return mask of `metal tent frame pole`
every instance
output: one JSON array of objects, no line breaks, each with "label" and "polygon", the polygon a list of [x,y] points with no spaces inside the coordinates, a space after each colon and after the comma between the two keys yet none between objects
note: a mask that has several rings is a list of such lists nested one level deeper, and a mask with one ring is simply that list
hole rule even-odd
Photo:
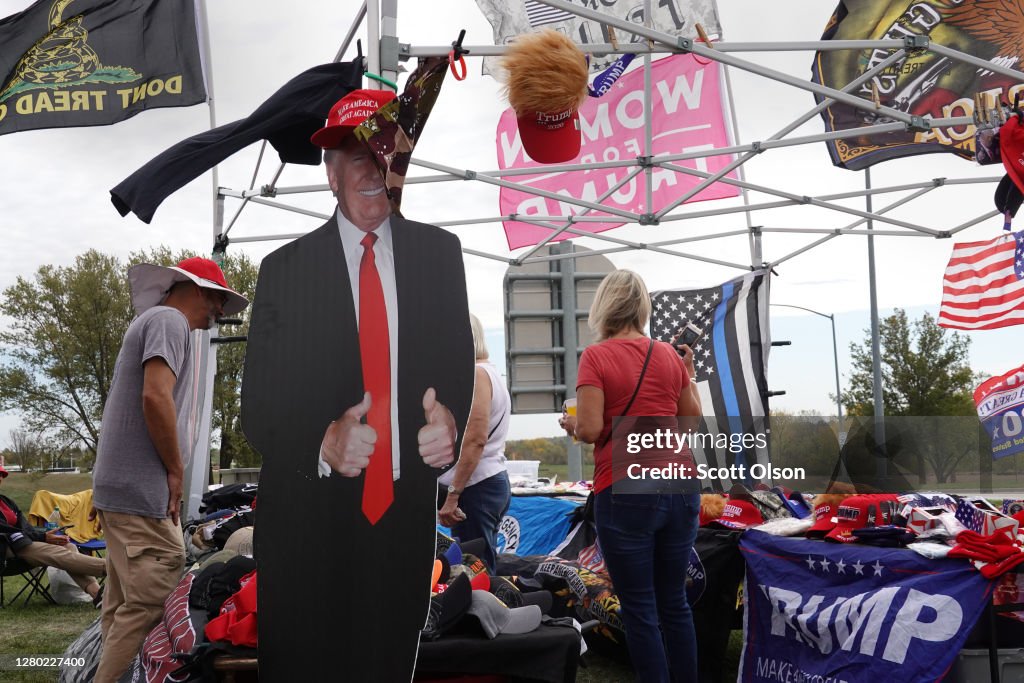
[{"label": "metal tent frame pole", "polygon": [[[743,270],[755,266],[771,234],[803,233],[824,236],[796,249],[763,261],[769,266],[789,261],[837,237],[879,235],[944,239],[996,215],[992,210],[953,227],[933,228],[885,215],[895,209],[912,203],[940,187],[996,182],[998,178],[946,178],[818,196],[812,196],[726,176],[772,150],[895,131],[926,130],[971,124],[973,119],[967,116],[938,118],[916,117],[853,95],[851,91],[913,50],[925,50],[1024,82],[1024,74],[999,64],[988,62],[916,35],[903,40],[720,42],[707,46],[558,0],[539,1],[645,39],[636,43],[583,45],[583,52],[644,54],[644,155],[639,158],[586,164],[562,164],[545,167],[546,172],[592,171],[599,169],[630,168],[623,180],[593,201],[540,191],[513,178],[536,174],[536,169],[477,170],[455,168],[442,163],[414,157],[412,164],[441,174],[407,177],[407,185],[459,181],[510,189],[557,201],[573,213],[562,215],[497,215],[432,221],[443,227],[483,225],[512,221],[527,222],[551,231],[541,244],[512,255],[465,247],[466,255],[518,265],[574,257],[570,254],[536,255],[540,247],[565,234],[608,245],[598,253],[644,250]],[[691,53],[817,95],[824,100],[767,139],[743,144],[736,143],[727,148],[668,155],[650,155],[651,54]],[[739,57],[735,53],[761,52],[861,50],[891,50],[885,60],[838,91]],[[364,20],[369,41],[368,70],[389,77],[397,76],[397,60],[448,54],[449,45],[413,46],[397,41],[397,0],[366,0],[359,9],[335,59],[342,59]],[[648,200],[643,215],[608,205],[614,192],[643,172],[648,179],[658,169],[701,178],[697,188],[681,193],[671,205],[654,211]],[[325,191],[327,184],[277,188],[281,166],[270,183],[257,190],[254,182],[243,192],[221,187],[217,198],[242,200],[227,229],[233,229],[247,204],[263,204],[323,220],[326,214],[278,201],[276,195]],[[793,137],[788,136],[834,101],[887,117],[888,122],[860,128]],[[784,225],[752,227],[754,212],[802,205],[854,217],[858,220],[838,227],[801,228]],[[735,236],[747,234],[752,244],[750,265],[669,248],[675,245]],[[756,192],[776,199],[708,209],[691,209],[684,202],[715,182],[736,186],[745,196]],[[607,233],[588,233],[587,224],[609,222],[609,216],[628,225],[659,226],[658,239],[621,239]],[[703,234],[689,223],[698,218],[746,213],[746,230],[721,229]],[[887,193],[907,193],[880,209],[863,211],[835,204],[836,200]],[[742,155],[728,164],[728,171],[711,174],[684,166],[680,162],[730,154]],[[473,45],[469,58],[504,55],[505,46]],[[232,237],[235,242],[293,239],[303,233]],[[875,230],[874,221],[892,226],[886,230]],[[872,225],[867,231],[856,228],[868,220]]]}]

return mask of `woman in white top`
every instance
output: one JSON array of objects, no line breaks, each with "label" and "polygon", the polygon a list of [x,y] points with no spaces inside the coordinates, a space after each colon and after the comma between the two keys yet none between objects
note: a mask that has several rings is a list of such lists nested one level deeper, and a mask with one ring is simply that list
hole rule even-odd
[{"label": "woman in white top", "polygon": [[510,503],[510,486],[505,464],[504,448],[511,412],[511,398],[495,366],[490,362],[481,324],[478,318],[470,314],[476,358],[474,395],[459,459],[455,467],[438,478],[443,502],[439,511],[440,523],[451,528],[454,536],[463,542],[481,538],[486,541],[486,550],[481,558],[493,575],[495,569],[497,529]]}]

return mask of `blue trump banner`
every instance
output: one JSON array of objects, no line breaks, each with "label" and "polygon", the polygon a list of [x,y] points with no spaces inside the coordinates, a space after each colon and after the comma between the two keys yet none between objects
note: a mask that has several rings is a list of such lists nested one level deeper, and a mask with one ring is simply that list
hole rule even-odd
[{"label": "blue trump banner", "polygon": [[745,643],[740,665],[740,680],[757,682],[801,681],[827,683],[851,683],[876,680],[939,681],[957,655],[988,599],[992,584],[963,560],[929,560],[910,550],[884,548],[779,537],[749,529],[739,541],[747,567],[746,584]]}]

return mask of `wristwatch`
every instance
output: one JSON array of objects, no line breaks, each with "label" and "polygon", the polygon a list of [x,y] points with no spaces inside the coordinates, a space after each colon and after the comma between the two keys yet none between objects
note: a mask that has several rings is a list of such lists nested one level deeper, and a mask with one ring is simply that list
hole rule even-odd
[{"label": "wristwatch", "polygon": [[447,486],[447,494],[461,495],[464,489],[459,489],[452,485]]}]

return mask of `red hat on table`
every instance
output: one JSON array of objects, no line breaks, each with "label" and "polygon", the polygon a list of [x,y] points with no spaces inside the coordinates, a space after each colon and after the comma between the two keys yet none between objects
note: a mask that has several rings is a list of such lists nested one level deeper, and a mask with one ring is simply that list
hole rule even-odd
[{"label": "red hat on table", "polygon": [[829,500],[815,505],[813,512],[814,518],[814,524],[805,532],[805,536],[809,538],[819,538],[823,537],[834,529],[836,525],[834,518],[837,512],[837,506]]},{"label": "red hat on table", "polygon": [[837,519],[836,526],[824,537],[828,540],[845,543],[856,542],[857,538],[853,533],[854,529],[890,524],[892,520],[892,512],[898,504],[897,496],[888,494],[872,494],[851,496],[842,502],[836,515]]},{"label": "red hat on table", "polygon": [[711,525],[721,525],[733,529],[745,529],[765,523],[762,514],[754,504],[745,500],[729,499],[726,504],[721,516],[708,524]]}]

